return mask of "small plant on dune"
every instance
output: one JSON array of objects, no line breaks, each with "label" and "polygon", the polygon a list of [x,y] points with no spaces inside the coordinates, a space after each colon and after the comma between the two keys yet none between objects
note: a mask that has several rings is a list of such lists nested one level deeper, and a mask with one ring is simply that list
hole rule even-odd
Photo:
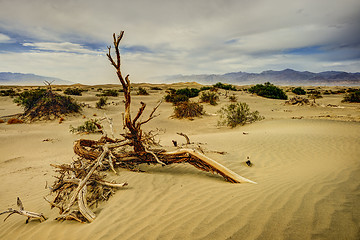
[{"label": "small plant on dune", "polygon": [[300,95],[305,95],[306,93],[306,91],[300,87],[296,87],[298,88],[295,88],[291,91],[295,94]]},{"label": "small plant on dune", "polygon": [[162,88],[155,86],[150,88],[152,90],[162,90]]},{"label": "small plant on dune", "polygon": [[264,84],[258,84],[248,89],[249,92],[257,94],[258,96],[267,97],[265,98],[280,99],[287,100],[288,98],[284,91],[276,86],[270,83],[271,82],[267,82],[263,85]]},{"label": "small plant on dune", "polygon": [[170,102],[174,104],[180,103],[181,102],[185,102],[189,101],[189,98],[192,98],[198,96],[200,91],[199,89],[194,88],[188,89],[190,88],[185,88],[176,90],[172,88],[171,88],[166,91],[168,93],[164,98],[166,102]]},{"label": "small plant on dune", "polygon": [[78,88],[69,88],[65,89],[63,93],[67,95],[72,95],[81,96],[83,91],[84,90],[82,90]]},{"label": "small plant on dune", "polygon": [[12,96],[10,97],[16,96],[19,94],[17,93],[12,89],[8,89],[6,90],[1,90],[0,92],[0,96]]},{"label": "small plant on dune", "polygon": [[314,100],[321,98],[323,98],[320,92],[316,90],[313,91],[312,90],[308,96],[309,99],[313,99],[314,101],[315,104],[317,102]]},{"label": "small plant on dune", "polygon": [[341,101],[344,102],[354,102],[359,103],[360,101],[360,91],[358,90],[354,92],[351,92],[345,95],[343,100]]},{"label": "small plant on dune", "polygon": [[106,105],[107,103],[107,97],[101,97],[98,101],[97,103],[96,101],[96,108],[100,109]]},{"label": "small plant on dune", "polygon": [[114,89],[105,89],[107,90],[102,90],[104,91],[100,90],[101,91],[103,92],[101,94],[97,94],[95,95],[99,97],[104,96],[110,96],[117,97],[119,95],[119,91]]},{"label": "small plant on dune", "polygon": [[236,95],[232,95],[230,96],[229,97],[229,101],[232,102],[237,102],[237,98]]},{"label": "small plant on dune", "polygon": [[234,103],[227,105],[223,107],[218,111],[220,114],[220,120],[218,121],[218,125],[224,125],[228,126],[232,128],[236,127],[238,125],[243,125],[247,123],[250,123],[264,119],[264,117],[260,116],[259,112],[257,111],[251,112],[249,106],[245,103],[240,103]]},{"label": "small plant on dune", "polygon": [[174,108],[174,117],[177,118],[188,118],[193,119],[194,117],[198,117],[204,114],[203,106],[198,103],[189,101],[187,102],[182,102],[177,104]]},{"label": "small plant on dune", "polygon": [[228,84],[224,84],[220,82],[217,83],[212,86],[215,88],[223,89],[226,90],[237,91],[237,89],[232,85]]},{"label": "small plant on dune", "polygon": [[77,127],[74,127],[70,125],[70,132],[75,133],[101,133],[102,131],[102,127],[98,120],[96,119],[91,119],[86,121],[85,120],[84,124]]},{"label": "small plant on dune", "polygon": [[141,87],[139,87],[137,93],[137,95],[149,95],[149,94],[145,88]]},{"label": "small plant on dune", "polygon": [[23,106],[25,111],[23,115],[24,118],[29,118],[30,120],[37,119],[54,119],[59,117],[63,114],[74,113],[80,112],[81,108],[79,104],[69,96],[63,96],[58,94],[51,91],[51,87],[50,84],[48,90],[40,88],[23,92],[18,95],[13,101]]},{"label": "small plant on dune", "polygon": [[201,102],[211,103],[209,104],[213,105],[217,105],[217,101],[219,100],[219,97],[217,93],[208,91],[205,91],[204,93],[203,91],[200,97]]}]

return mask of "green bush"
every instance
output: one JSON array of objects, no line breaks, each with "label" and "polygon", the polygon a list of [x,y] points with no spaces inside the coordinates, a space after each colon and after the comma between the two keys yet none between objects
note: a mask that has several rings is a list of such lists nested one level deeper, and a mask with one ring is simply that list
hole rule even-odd
[{"label": "green bush", "polygon": [[359,103],[360,101],[360,91],[358,90],[359,91],[351,92],[345,95],[343,100],[341,101],[344,102],[354,102]]},{"label": "green bush", "polygon": [[69,95],[75,95],[80,96],[82,95],[82,91],[84,91],[78,88],[68,88],[64,90],[64,94]]},{"label": "green bush", "polygon": [[77,127],[74,127],[70,125],[70,132],[75,133],[92,133],[101,132],[102,127],[97,119],[92,119],[85,121],[84,124]]},{"label": "green bush", "polygon": [[277,99],[282,99],[287,100],[288,98],[284,91],[281,89],[268,82],[267,81],[264,85],[262,84],[258,84],[248,89],[248,90],[250,93],[254,93],[260,96],[268,98]]},{"label": "green bush", "polygon": [[178,104],[174,107],[174,117],[177,118],[191,118],[198,117],[204,114],[203,106],[198,103],[189,101],[187,102],[182,102]]},{"label": "green bush", "polygon": [[35,106],[39,100],[45,97],[46,95],[46,89],[44,89],[40,88],[42,89],[37,89],[25,91],[19,94],[14,100],[14,102],[19,104],[23,106],[25,109],[25,111]]},{"label": "green bush", "polygon": [[306,93],[306,91],[300,87],[296,87],[298,88],[295,88],[291,91],[295,94],[300,95],[305,95]]},{"label": "green bush", "polygon": [[95,95],[99,97],[104,96],[110,96],[117,97],[119,95],[119,91],[115,89],[107,89],[103,90],[101,94],[97,94]]},{"label": "green bush", "polygon": [[16,96],[19,94],[17,93],[12,89],[8,89],[6,90],[1,90],[0,92],[0,96]]},{"label": "green bush", "polygon": [[137,95],[149,95],[149,94],[145,88],[139,87],[137,93]]},{"label": "green bush", "polygon": [[198,96],[200,90],[199,90],[195,88],[188,89],[190,88],[185,88],[176,90],[172,88],[171,88],[167,90],[167,94],[168,93],[164,98],[166,102],[171,102],[175,104],[182,102],[187,102],[189,99],[190,98]]},{"label": "green bush", "polygon": [[214,83],[213,87],[222,89],[227,90],[237,91],[237,89],[232,85],[228,84],[224,84],[220,82],[219,82],[215,84]]},{"label": "green bush", "polygon": [[229,101],[232,102],[237,102],[237,97],[235,95],[231,95],[230,97],[229,95]]},{"label": "green bush", "polygon": [[100,109],[107,104],[107,99],[108,101],[107,97],[101,97],[98,101],[97,103],[96,101],[96,108]]},{"label": "green bush", "polygon": [[162,90],[162,88],[158,87],[154,86],[156,87],[152,87],[149,89],[154,90]]},{"label": "green bush", "polygon": [[213,87],[207,86],[203,86],[205,87],[201,87],[200,90],[201,91],[211,90]]},{"label": "green bush", "polygon": [[322,97],[322,96],[320,92],[316,90],[311,91],[311,94],[308,95],[308,99],[309,98],[314,100],[314,104],[315,103],[315,99],[323,98]]},{"label": "green bush", "polygon": [[199,89],[194,88],[188,89],[190,88],[182,88],[184,89],[180,89],[176,90],[175,94],[178,95],[184,95],[188,97],[188,98],[192,98],[198,96],[200,91]]},{"label": "green bush", "polygon": [[204,92],[203,91],[200,97],[201,102],[211,103],[209,104],[213,105],[217,105],[217,100],[218,102],[219,98],[217,94],[218,93],[207,91]]},{"label": "green bush", "polygon": [[243,125],[247,123],[250,123],[264,119],[264,117],[260,116],[258,111],[250,112],[250,108],[249,107],[246,103],[240,103],[234,103],[227,105],[223,107],[218,111],[220,114],[220,120],[218,121],[218,125],[224,125],[228,126],[232,128],[237,126],[238,125]]},{"label": "green bush", "polygon": [[32,119],[37,118],[39,119],[43,117],[49,119],[53,116],[57,117],[64,114],[75,112],[79,112],[81,109],[80,105],[75,102],[70,96],[63,96],[53,92],[49,90],[41,89],[34,89],[36,90],[25,91],[19,94],[13,101],[23,106],[25,111],[24,116]]}]

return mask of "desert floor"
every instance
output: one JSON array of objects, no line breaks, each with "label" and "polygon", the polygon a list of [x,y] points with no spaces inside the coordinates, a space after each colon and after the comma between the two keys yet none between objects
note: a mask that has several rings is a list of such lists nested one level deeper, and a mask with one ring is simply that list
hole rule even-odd
[{"label": "desert floor", "polygon": [[[162,103],[157,112],[161,115],[143,126],[145,131],[159,129],[161,134],[157,137],[163,146],[172,146],[172,139],[184,144],[185,139],[175,133],[183,132],[204,149],[207,155],[237,173],[258,183],[230,184],[220,176],[203,172],[190,165],[182,164],[167,166],[140,166],[144,173],[118,169],[118,174],[108,173],[109,178],[121,182],[125,181],[130,184],[94,210],[98,218],[90,224],[67,221],[61,222],[54,220],[58,214],[57,208],[53,210],[43,198],[50,192],[44,186],[53,184],[55,172],[50,164],[70,163],[75,156],[72,148],[75,140],[82,138],[99,139],[100,134],[78,135],[69,132],[70,125],[79,127],[86,119],[103,117],[105,113],[114,120],[115,136],[122,132],[121,113],[124,109],[122,96],[109,98],[109,104],[102,110],[95,108],[97,87],[76,98],[80,102],[89,104],[91,108],[85,107],[80,115],[66,117],[64,122],[53,121],[24,124],[0,124],[0,212],[12,208],[17,209],[16,198],[20,197],[26,210],[42,213],[50,219],[42,223],[35,221],[25,224],[26,217],[14,214],[4,222],[5,215],[0,216],[0,239],[360,239],[360,104],[341,103],[343,94],[328,95],[316,100],[318,107],[285,105],[283,100],[266,99],[241,91],[234,92],[240,101],[248,103],[252,111],[258,110],[265,120],[231,129],[217,126],[218,119],[217,110],[229,102],[223,91],[218,106],[204,105],[206,116],[192,120],[170,118],[174,110],[170,103]],[[149,90],[150,96],[134,96],[132,109],[135,114],[141,100],[147,103],[145,117],[165,94],[166,85],[158,85],[164,90]],[[0,97],[0,117],[23,112],[22,108],[13,103],[11,97]],[[244,164],[248,156],[253,163],[250,168]],[[193,88],[197,84],[178,84],[171,87],[189,86]],[[224,156],[215,152],[225,150]]]}]

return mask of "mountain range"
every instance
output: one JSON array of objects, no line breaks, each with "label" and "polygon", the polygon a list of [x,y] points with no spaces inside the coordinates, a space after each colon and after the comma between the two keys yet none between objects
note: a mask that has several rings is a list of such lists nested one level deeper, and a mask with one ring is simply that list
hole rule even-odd
[{"label": "mountain range", "polygon": [[32,74],[17,73],[7,72],[0,72],[0,85],[16,85],[35,86],[39,86],[44,85],[44,81],[53,82],[54,85],[70,85],[75,83],[73,82],[72,82],[64,80],[58,78],[48,77]]},{"label": "mountain range", "polygon": [[307,85],[322,86],[360,86],[360,72],[354,73],[339,71],[329,71],[317,73],[306,71],[298,71],[291,69],[287,69],[280,71],[276,71],[270,70],[259,73],[235,72],[223,74],[213,74],[191,75],[181,75],[167,76],[162,79],[162,81],[167,83],[174,82],[197,82],[203,84],[213,84],[219,82],[228,83],[238,85],[247,85],[268,82],[279,85],[290,85],[303,86]]}]

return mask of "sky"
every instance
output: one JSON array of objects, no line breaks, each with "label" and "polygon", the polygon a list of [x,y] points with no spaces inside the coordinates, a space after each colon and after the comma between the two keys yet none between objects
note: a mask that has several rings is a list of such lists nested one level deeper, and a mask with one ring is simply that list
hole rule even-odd
[{"label": "sky", "polygon": [[352,72],[360,72],[360,0],[187,0],[60,0],[0,0],[0,72],[9,72],[32,73],[87,84],[118,83],[114,69],[110,64],[106,56],[108,46],[112,45],[112,34],[125,30],[124,37],[120,44],[123,75],[129,74],[131,82],[143,82],[156,81],[163,76],[182,74],[221,74],[240,71],[257,73],[267,70],[280,70],[291,68],[300,71],[322,72],[332,70]]}]

